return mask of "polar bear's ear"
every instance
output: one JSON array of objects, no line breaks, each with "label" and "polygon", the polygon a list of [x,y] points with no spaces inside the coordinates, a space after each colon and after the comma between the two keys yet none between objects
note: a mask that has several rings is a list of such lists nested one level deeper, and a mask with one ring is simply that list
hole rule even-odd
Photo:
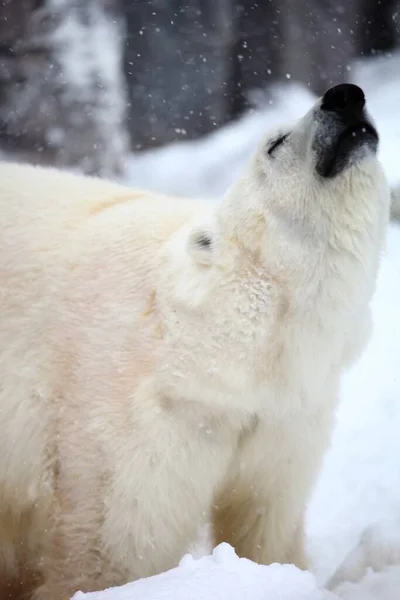
[{"label": "polar bear's ear", "polygon": [[198,263],[204,265],[210,265],[213,260],[213,253],[215,241],[215,233],[210,228],[204,227],[196,227],[189,232],[187,247],[189,255]]}]

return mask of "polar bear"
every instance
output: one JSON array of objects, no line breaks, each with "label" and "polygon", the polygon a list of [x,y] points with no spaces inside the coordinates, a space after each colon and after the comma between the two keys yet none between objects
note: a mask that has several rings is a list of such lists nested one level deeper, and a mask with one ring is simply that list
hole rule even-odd
[{"label": "polar bear", "polygon": [[330,88],[302,119],[268,134],[239,178],[218,203],[212,204],[156,196],[98,179],[64,173],[54,169],[10,164],[0,165],[0,583],[2,599],[14,585],[15,598],[22,589],[33,600],[67,600],[76,590],[93,591],[154,574],[176,565],[204,522],[212,522],[215,542],[229,541],[239,555],[260,563],[287,562],[306,569],[303,515],[326,448],[329,443],[341,372],[358,357],[370,333],[369,302],[372,297],[389,214],[389,189],[376,155],[378,137],[359,87],[348,84]]}]

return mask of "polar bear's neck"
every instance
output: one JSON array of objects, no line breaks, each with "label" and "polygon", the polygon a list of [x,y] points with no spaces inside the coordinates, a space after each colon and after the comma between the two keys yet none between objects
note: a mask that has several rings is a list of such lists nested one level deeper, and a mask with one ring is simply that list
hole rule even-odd
[{"label": "polar bear's neck", "polygon": [[306,200],[300,211],[298,205],[282,204],[272,205],[268,203],[267,196],[245,177],[231,189],[219,208],[219,220],[222,232],[222,239],[234,239],[240,248],[237,255],[240,262],[240,252],[249,254],[273,278],[283,280],[297,309],[312,310],[321,302],[327,305],[333,313],[355,311],[368,303],[373,293],[388,220],[389,194],[385,180],[379,168],[362,182],[349,180],[336,190],[337,197],[332,193],[318,203]]}]

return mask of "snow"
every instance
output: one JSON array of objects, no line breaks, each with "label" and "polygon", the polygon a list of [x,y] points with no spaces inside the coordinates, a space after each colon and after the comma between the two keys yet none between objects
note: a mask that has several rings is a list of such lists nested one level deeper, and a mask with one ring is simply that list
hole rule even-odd
[{"label": "snow", "polygon": [[211,555],[195,560],[189,555],[185,556],[178,567],[160,575],[128,584],[117,589],[85,594],[79,593],[74,595],[74,600],[225,600],[312,600],[334,600],[334,596],[328,592],[319,590],[311,573],[304,572],[291,565],[282,565],[262,566],[245,559],[239,559],[229,544],[220,544]]},{"label": "snow", "polygon": [[[374,331],[368,347],[356,366],[344,376],[336,429],[317,485],[309,506],[307,528],[312,575],[288,565],[261,566],[236,557],[233,550],[225,544],[217,548],[212,555],[197,559],[185,557],[179,567],[161,575],[102,592],[75,595],[75,600],[259,600],[316,600],[340,598],[347,600],[394,600],[400,598],[400,380],[398,375],[400,364],[400,226],[394,223],[390,227],[375,297],[372,304]],[[310,107],[314,99],[309,91],[291,82],[276,90],[276,98],[270,105],[259,108],[239,121],[197,142],[182,142],[131,157],[126,176],[127,183],[174,194],[213,199],[221,195],[242,167],[262,133],[273,124],[299,117]],[[398,78],[400,54],[387,59],[377,59],[353,67],[354,79],[366,92],[368,105],[381,134],[380,155],[391,184],[399,183],[398,150],[400,139],[400,83]],[[203,543],[203,553],[209,550]]]}]

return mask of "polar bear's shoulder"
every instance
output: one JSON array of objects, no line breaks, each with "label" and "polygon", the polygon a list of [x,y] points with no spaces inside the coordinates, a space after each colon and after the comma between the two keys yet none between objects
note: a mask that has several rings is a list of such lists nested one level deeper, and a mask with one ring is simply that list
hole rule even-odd
[{"label": "polar bear's shoulder", "polygon": [[161,219],[163,213],[189,213],[199,206],[199,202],[189,202],[185,199],[169,197],[121,184],[110,180],[78,174],[51,167],[36,166],[22,163],[0,162],[0,205],[3,214],[7,215],[14,222],[33,218],[37,221],[57,222],[86,219],[118,206],[123,218],[132,203],[138,204],[136,211],[160,214]]},{"label": "polar bear's shoulder", "polygon": [[74,173],[51,167],[38,166],[20,163],[0,162],[0,204],[11,201],[18,204],[19,208],[27,208],[31,207],[36,210],[49,205],[61,207],[65,204],[71,209],[81,204],[85,212],[101,204],[106,199],[118,199],[129,194],[133,196],[143,195],[144,192],[133,190],[118,183],[104,179]]}]

